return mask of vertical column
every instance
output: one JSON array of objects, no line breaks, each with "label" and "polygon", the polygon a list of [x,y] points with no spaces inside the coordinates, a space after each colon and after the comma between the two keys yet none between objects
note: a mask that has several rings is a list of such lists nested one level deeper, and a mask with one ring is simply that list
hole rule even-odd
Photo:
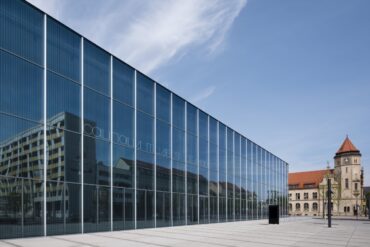
[{"label": "vertical column", "polygon": [[173,95],[171,92],[170,97],[170,225],[173,226]]},{"label": "vertical column", "polygon": [[44,165],[43,176],[44,183],[43,184],[43,197],[44,201],[43,206],[43,218],[44,232],[44,236],[48,235],[47,234],[47,211],[46,213],[47,207],[47,190],[46,192],[47,186],[46,182],[47,178],[47,166],[48,162],[47,153],[47,105],[46,107],[47,101],[47,16],[48,15],[44,14],[44,67],[44,75],[43,73],[44,78],[43,97],[44,95],[43,104],[43,129],[44,139],[43,143],[44,149],[44,157],[43,161]]},{"label": "vertical column", "polygon": [[[185,100],[185,112],[184,110],[185,118],[184,116],[185,122],[185,157],[184,155],[185,159],[185,225],[189,224],[188,223],[187,220],[188,222],[188,197],[187,188],[188,184],[187,179],[187,164],[188,166],[187,159],[187,103]],[[172,93],[171,95],[171,107],[172,105]],[[172,115],[172,110],[171,113]]]},{"label": "vertical column", "polygon": [[156,204],[157,198],[157,191],[156,186],[157,188],[157,183],[156,179],[157,177],[157,153],[156,146],[157,130],[157,126],[156,121],[157,123],[156,114],[157,109],[156,102],[156,93],[157,83],[154,83],[154,139],[153,143],[154,157],[154,197],[154,225],[155,229],[157,226],[157,222],[156,224],[157,218],[157,208]]},{"label": "vertical column", "polygon": [[134,80],[134,228],[137,229],[137,182],[137,72],[135,69]]},{"label": "vertical column", "polygon": [[239,156],[239,174],[240,178],[239,179],[240,183],[239,187],[240,185],[240,220],[243,220],[242,215],[243,215],[242,210],[243,210],[242,207],[243,203],[242,202],[243,197],[242,196],[243,192],[242,191],[243,186],[242,185],[243,178],[242,173],[242,154],[243,156],[242,149],[242,142],[243,136],[240,135],[239,140],[239,149],[240,147]]},{"label": "vertical column", "polygon": [[110,213],[110,226],[112,232],[113,230],[113,57],[111,54],[110,59],[110,164]]},{"label": "vertical column", "polygon": [[236,197],[235,188],[236,187],[235,184],[236,179],[235,178],[236,174],[235,169],[235,131],[233,131],[232,147],[233,153],[233,167],[232,165],[233,173],[233,214],[232,212],[233,217],[233,221],[235,221],[235,203],[236,205],[235,201]]},{"label": "vertical column", "polygon": [[85,38],[81,37],[81,57],[81,69],[80,73],[81,81],[81,129],[81,233],[84,233],[84,154],[83,156],[84,150],[84,137],[83,139],[84,133],[84,61],[84,39]]},{"label": "vertical column", "polygon": [[220,177],[219,158],[219,151],[220,147],[219,140],[219,122],[217,121],[217,152],[217,222],[219,222],[219,207],[220,199],[219,201],[220,193],[220,185],[219,187],[220,181]]},{"label": "vertical column", "polygon": [[228,162],[228,134],[227,127],[225,127],[225,137],[224,135],[225,141],[225,164],[226,176],[225,189],[226,193],[225,198],[226,198],[225,209],[225,221],[227,222],[229,220],[228,217],[228,181],[228,167],[229,169]]},{"label": "vertical column", "polygon": [[207,183],[208,191],[208,223],[210,223],[210,218],[211,210],[210,203],[211,199],[210,192],[210,172],[211,174],[210,167],[210,117],[211,116],[207,115],[207,119],[208,143],[207,149],[208,155],[207,153],[208,165],[207,163],[208,171],[208,179]]},{"label": "vertical column", "polygon": [[199,174],[200,170],[199,167],[200,161],[199,163],[200,158],[199,157],[200,154],[199,149],[199,109],[196,109],[197,113],[197,121],[196,119],[197,124],[196,128],[197,128],[196,138],[197,138],[197,173],[197,186],[198,184],[197,196],[198,200],[197,201],[197,215],[198,225],[200,221],[200,219],[199,221],[200,213],[200,189],[199,178]]}]

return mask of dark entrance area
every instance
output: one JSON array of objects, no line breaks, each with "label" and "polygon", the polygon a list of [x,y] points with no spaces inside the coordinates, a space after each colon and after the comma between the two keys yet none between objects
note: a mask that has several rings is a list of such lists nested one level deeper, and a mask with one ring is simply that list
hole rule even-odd
[{"label": "dark entrance area", "polygon": [[269,224],[279,224],[279,206],[277,205],[269,205]]}]

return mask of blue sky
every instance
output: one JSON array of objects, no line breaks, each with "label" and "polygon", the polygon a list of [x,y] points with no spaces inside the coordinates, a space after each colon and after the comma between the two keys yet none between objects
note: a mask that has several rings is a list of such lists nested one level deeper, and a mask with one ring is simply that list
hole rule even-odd
[{"label": "blue sky", "polygon": [[365,171],[365,184],[370,185],[370,11],[370,1],[366,0],[280,0],[248,0],[202,1],[198,0],[180,1],[161,0],[133,1],[109,0],[103,1],[75,0],[29,0],[29,1],[156,80],[283,159],[290,163],[290,171],[324,169],[328,160],[333,166],[333,156],[347,134],[362,154]]}]

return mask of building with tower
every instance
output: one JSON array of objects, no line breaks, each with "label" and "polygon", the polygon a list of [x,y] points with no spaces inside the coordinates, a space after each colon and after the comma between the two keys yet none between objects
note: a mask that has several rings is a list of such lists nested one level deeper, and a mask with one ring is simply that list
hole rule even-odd
[{"label": "building with tower", "polygon": [[342,144],[334,156],[334,168],[330,168],[329,165],[323,170],[308,171],[289,173],[288,179],[289,189],[289,215],[301,216],[322,216],[326,214],[328,202],[327,199],[327,181],[331,178],[332,188],[332,200],[331,204],[333,215],[340,216],[351,216],[362,215],[365,213],[366,205],[364,198],[364,182],[363,169],[361,165],[361,153],[347,136]]}]

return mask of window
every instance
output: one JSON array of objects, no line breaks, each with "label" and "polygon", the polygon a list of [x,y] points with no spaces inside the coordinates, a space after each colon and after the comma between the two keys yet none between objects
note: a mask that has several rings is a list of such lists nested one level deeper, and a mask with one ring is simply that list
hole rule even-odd
[{"label": "window", "polygon": [[357,192],[358,188],[358,183],[353,184],[355,185],[355,189]]},{"label": "window", "polygon": [[316,202],[312,204],[312,209],[313,211],[317,211],[318,207],[318,204]]},{"label": "window", "polygon": [[317,199],[317,192],[313,192],[312,194],[312,198],[315,199]]},{"label": "window", "polygon": [[289,199],[291,199],[292,195],[293,194],[289,193]]},{"label": "window", "polygon": [[309,204],[308,203],[304,203],[304,211],[308,211],[309,209]]},{"label": "window", "polygon": [[300,200],[300,193],[296,193],[296,200]]},{"label": "window", "polygon": [[355,164],[357,164],[357,158],[355,158],[354,161]]},{"label": "window", "polygon": [[300,203],[296,203],[296,211],[300,211]]},{"label": "window", "polygon": [[292,205],[293,204],[289,203],[289,211],[292,211]]},{"label": "window", "polygon": [[304,199],[307,200],[308,200],[308,193],[304,193]]},{"label": "window", "polygon": [[345,188],[348,189],[349,187],[348,177],[347,179],[346,177],[345,182]]}]

